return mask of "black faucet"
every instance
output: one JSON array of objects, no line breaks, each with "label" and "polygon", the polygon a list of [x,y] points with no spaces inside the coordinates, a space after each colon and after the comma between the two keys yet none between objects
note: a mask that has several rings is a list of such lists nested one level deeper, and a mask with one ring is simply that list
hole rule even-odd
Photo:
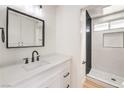
[{"label": "black faucet", "polygon": [[32,62],[36,61],[35,60],[34,53],[38,54],[37,55],[37,61],[39,61],[39,57],[40,57],[38,52],[35,50],[32,52]]}]

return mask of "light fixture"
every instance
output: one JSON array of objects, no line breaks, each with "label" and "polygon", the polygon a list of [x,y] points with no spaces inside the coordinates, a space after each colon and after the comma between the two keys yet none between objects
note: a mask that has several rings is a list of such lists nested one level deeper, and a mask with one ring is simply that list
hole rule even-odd
[{"label": "light fixture", "polygon": [[37,5],[39,6],[34,6],[34,14],[37,16],[41,16],[42,14],[42,5]]},{"label": "light fixture", "polygon": [[40,17],[42,14],[42,10],[43,6],[41,5],[26,5],[25,7],[24,5],[26,12],[27,12],[36,16]]}]

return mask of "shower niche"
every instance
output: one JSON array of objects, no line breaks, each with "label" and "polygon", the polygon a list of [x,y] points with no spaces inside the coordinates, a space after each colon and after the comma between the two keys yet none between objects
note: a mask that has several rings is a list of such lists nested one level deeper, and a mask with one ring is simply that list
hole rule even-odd
[{"label": "shower niche", "polygon": [[104,33],[103,36],[103,44],[104,48],[123,48],[124,46],[124,40],[123,42],[124,38],[124,32],[114,32],[112,33]]}]

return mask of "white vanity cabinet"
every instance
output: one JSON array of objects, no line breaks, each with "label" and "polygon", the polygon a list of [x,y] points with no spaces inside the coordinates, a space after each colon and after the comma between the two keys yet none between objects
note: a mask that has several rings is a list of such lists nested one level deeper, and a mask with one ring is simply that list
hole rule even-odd
[{"label": "white vanity cabinet", "polygon": [[[67,88],[71,87],[71,74],[70,67],[71,61],[66,61],[66,62],[55,67],[50,69],[42,74],[46,74],[43,76],[41,74],[41,82],[37,81],[37,84],[39,84],[35,87],[43,88]],[[36,86],[32,86],[34,87]],[[35,82],[36,84],[36,81]]]},{"label": "white vanity cabinet", "polygon": [[41,84],[43,85],[39,87],[44,87],[45,84],[45,88],[70,88],[71,86],[71,76],[70,63],[72,62],[68,61],[67,61],[63,64],[62,64],[56,68],[55,69],[52,74],[52,76],[49,75],[48,78],[49,76],[52,77],[43,84]]},{"label": "white vanity cabinet", "polygon": [[[5,87],[22,88],[67,88],[71,87],[71,57],[66,56],[59,54],[54,54],[49,56],[44,57],[40,57],[41,61],[38,63],[37,61],[36,63],[24,64],[19,62],[18,64],[14,64],[5,66],[4,67],[0,68],[0,76],[3,76],[1,77],[0,78],[0,87]],[[40,65],[41,63],[40,62],[46,62],[46,64],[42,65]],[[32,66],[34,67],[35,64],[35,68],[29,68]]]},{"label": "white vanity cabinet", "polygon": [[61,76],[60,72],[56,72],[58,73],[53,73],[52,75],[48,75],[48,79],[44,79],[46,80],[43,82],[41,82],[40,86],[37,87],[42,88],[59,88],[64,86],[61,86]]},{"label": "white vanity cabinet", "polygon": [[[71,57],[64,56],[60,55],[53,55],[48,57],[42,58],[41,59],[45,61],[43,62],[48,62],[50,64],[48,64],[31,69],[27,69],[23,68],[26,66],[27,68],[28,66],[28,64],[17,64],[1,68],[0,71],[0,75],[2,75],[2,79],[0,76],[0,85],[3,86],[7,86],[15,88],[67,88],[71,87]],[[34,63],[30,63],[29,65],[32,64],[36,64]],[[42,62],[44,61],[40,61]]]}]

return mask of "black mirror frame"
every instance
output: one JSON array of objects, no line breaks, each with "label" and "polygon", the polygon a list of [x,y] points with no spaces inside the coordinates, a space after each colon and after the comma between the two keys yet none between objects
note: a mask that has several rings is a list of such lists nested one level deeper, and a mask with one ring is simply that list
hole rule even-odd
[{"label": "black mirror frame", "polygon": [[[45,21],[41,19],[27,14],[19,11],[11,8],[9,7],[7,7],[7,9],[6,13],[7,11],[6,16],[6,48],[23,48],[36,47],[44,47],[45,45]],[[35,19],[43,22],[43,25],[42,32],[43,30],[42,34],[43,32],[42,38],[43,40],[42,45],[36,46],[25,46],[13,47],[9,47],[8,44],[9,43],[8,40],[8,35],[9,37],[8,32],[8,25],[9,21],[8,16],[9,18],[9,11],[11,11],[24,15]]]}]

